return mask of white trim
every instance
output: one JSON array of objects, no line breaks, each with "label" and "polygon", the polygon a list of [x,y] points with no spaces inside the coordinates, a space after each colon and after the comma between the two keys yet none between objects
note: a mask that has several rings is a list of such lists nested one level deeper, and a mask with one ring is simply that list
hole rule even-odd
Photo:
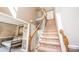
[{"label": "white trim", "polygon": [[21,48],[20,50],[23,52],[27,52],[27,51]]},{"label": "white trim", "polygon": [[64,29],[63,28],[61,20],[61,14],[57,12],[55,12],[57,25],[58,29],[58,32],[60,41],[62,52],[66,52],[66,47],[65,47],[63,39],[61,34],[60,33],[60,29]]},{"label": "white trim", "polygon": [[8,7],[10,11],[14,18],[16,18],[16,12],[13,7]]},{"label": "white trim", "polygon": [[[28,24],[28,22],[26,22],[18,18],[15,18],[4,13],[0,12],[0,16],[4,17],[2,18],[1,18],[0,22],[9,23],[9,24],[19,25],[24,24]],[[11,21],[7,21],[9,19]],[[1,20],[4,19],[5,21]],[[13,21],[14,21],[14,22],[13,23]],[[18,23],[19,24],[17,24],[17,23]]]},{"label": "white trim", "polygon": [[1,39],[4,38],[9,38],[14,36],[8,36],[6,37],[0,37]]}]

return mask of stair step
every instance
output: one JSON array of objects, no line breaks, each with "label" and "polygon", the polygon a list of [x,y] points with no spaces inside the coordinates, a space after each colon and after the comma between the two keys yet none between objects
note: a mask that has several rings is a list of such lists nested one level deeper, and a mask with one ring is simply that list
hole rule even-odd
[{"label": "stair step", "polygon": [[38,50],[40,52],[60,52],[60,50],[58,49],[54,49],[43,47],[39,47]]},{"label": "stair step", "polygon": [[51,27],[49,28],[53,27],[57,27],[55,25],[49,26],[51,25],[46,25],[46,27]]},{"label": "stair step", "polygon": [[55,23],[57,22],[51,21],[47,21],[47,23]]},{"label": "stair step", "polygon": [[49,23],[57,23],[54,21],[46,21]]},{"label": "stair step", "polygon": [[43,31],[41,32],[57,32],[57,30],[56,29],[52,30],[46,30],[46,29]]},{"label": "stair step", "polygon": [[44,28],[47,28],[45,29],[49,28],[52,29],[50,28],[55,29],[57,28],[54,26],[50,27],[48,26]]},{"label": "stair step", "polygon": [[45,29],[56,29],[56,27],[45,27]]},{"label": "stair step", "polygon": [[51,37],[58,37],[58,35],[56,34],[50,35],[52,34],[42,34],[42,36]]},{"label": "stair step", "polygon": [[54,22],[56,20],[49,19],[51,20],[46,20],[49,22]]},{"label": "stair step", "polygon": [[47,22],[47,24],[55,24],[55,22]]},{"label": "stair step", "polygon": [[57,32],[57,30],[45,30],[42,32]]},{"label": "stair step", "polygon": [[51,26],[49,25],[56,26],[56,24],[54,23],[47,23],[46,26]]},{"label": "stair step", "polygon": [[44,44],[55,45],[60,46],[60,43],[59,42],[55,42],[51,41],[53,42],[49,41],[50,42],[46,41],[42,41],[41,39],[40,44]]},{"label": "stair step", "polygon": [[45,28],[45,30],[51,30],[49,29],[53,30],[56,30],[56,28]]},{"label": "stair step", "polygon": [[44,33],[40,35],[43,37],[58,37],[58,34],[52,34],[48,33],[50,34],[46,33],[48,34]]},{"label": "stair step", "polygon": [[59,40],[57,39],[45,39],[43,38],[39,40],[46,41],[51,42],[49,41],[54,42],[59,42]]},{"label": "stair step", "polygon": [[56,32],[40,32],[43,34],[51,34],[49,35],[59,34]]},{"label": "stair step", "polygon": [[46,24],[55,24],[55,22],[49,22]]},{"label": "stair step", "polygon": [[41,38],[45,38],[52,39],[58,39],[58,37],[53,37],[41,36]]},{"label": "stair step", "polygon": [[51,20],[47,20],[47,22],[55,22],[55,20],[49,19]]},{"label": "stair step", "polygon": [[46,29],[43,31],[57,31],[57,29],[52,29],[46,30]]},{"label": "stair step", "polygon": [[43,30],[46,31],[53,32],[54,31],[58,31],[56,29],[52,30],[52,29],[48,30]]},{"label": "stair step", "polygon": [[45,26],[47,27],[51,27],[49,28],[56,27],[56,25],[51,24],[51,25],[53,26],[47,25]]},{"label": "stair step", "polygon": [[54,45],[44,44],[40,44],[41,47],[43,47],[55,49],[60,49],[60,45]]},{"label": "stair step", "polygon": [[44,28],[56,28],[56,26],[47,26]]},{"label": "stair step", "polygon": [[57,23],[54,21],[46,21],[49,23]]},{"label": "stair step", "polygon": [[55,20],[49,20],[46,22],[55,22]]},{"label": "stair step", "polygon": [[50,24],[46,24],[46,26],[51,26],[49,25],[56,26],[56,25],[54,22],[53,24],[49,23]]}]

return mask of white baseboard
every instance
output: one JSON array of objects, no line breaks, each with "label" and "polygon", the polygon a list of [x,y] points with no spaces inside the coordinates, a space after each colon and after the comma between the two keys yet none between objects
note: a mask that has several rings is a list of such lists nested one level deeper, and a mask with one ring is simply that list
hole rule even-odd
[{"label": "white baseboard", "polygon": [[28,52],[26,50],[22,49],[21,50],[21,51],[26,52]]}]

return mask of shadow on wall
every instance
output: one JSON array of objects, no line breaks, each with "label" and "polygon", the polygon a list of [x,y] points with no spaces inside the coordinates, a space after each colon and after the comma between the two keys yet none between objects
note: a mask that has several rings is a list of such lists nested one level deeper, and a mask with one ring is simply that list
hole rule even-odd
[{"label": "shadow on wall", "polygon": [[15,35],[16,27],[16,25],[8,24],[4,23],[0,23],[0,37],[4,37],[13,36]]}]

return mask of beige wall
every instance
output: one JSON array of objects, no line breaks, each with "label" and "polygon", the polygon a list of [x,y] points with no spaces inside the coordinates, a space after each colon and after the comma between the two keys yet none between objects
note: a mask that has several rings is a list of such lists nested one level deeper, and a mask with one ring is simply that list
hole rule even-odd
[{"label": "beige wall", "polygon": [[16,27],[15,25],[8,24],[4,23],[0,23],[0,37],[4,37],[11,36],[15,35]]},{"label": "beige wall", "polygon": [[35,7],[37,8],[33,7],[19,7],[17,11],[17,15],[16,16],[21,19],[29,22],[31,20],[35,20],[37,13],[37,12],[39,8]]},{"label": "beige wall", "polygon": [[8,7],[0,7],[0,12],[2,12],[6,14],[11,15],[10,10],[9,11]]},{"label": "beige wall", "polygon": [[57,8],[56,7],[56,12],[60,13],[61,15],[61,19],[64,30],[66,35],[68,36],[69,40],[69,44],[72,45],[79,45],[79,25],[78,27],[79,23],[79,7],[65,7],[59,8],[61,7]]}]

